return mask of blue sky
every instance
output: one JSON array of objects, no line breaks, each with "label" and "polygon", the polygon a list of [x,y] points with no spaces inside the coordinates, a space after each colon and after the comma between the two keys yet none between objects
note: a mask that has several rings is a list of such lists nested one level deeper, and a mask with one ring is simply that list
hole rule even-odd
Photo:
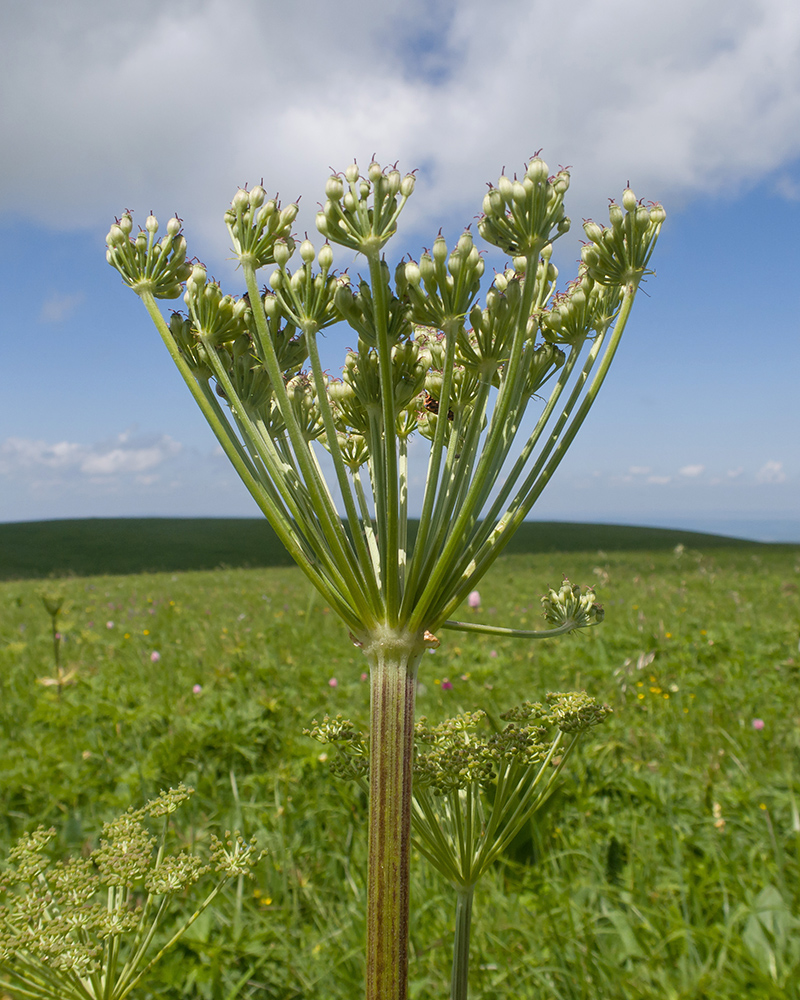
[{"label": "blue sky", "polygon": [[[240,292],[221,215],[238,185],[261,180],[288,201],[303,195],[297,229],[314,237],[313,216],[329,170],[372,157],[420,172],[392,253],[417,255],[441,227],[452,238],[478,214],[486,182],[520,165],[541,147],[548,163],[573,168],[567,208],[575,223],[557,251],[564,282],[574,274],[582,216],[604,221],[606,203],[630,182],[639,197],[663,202],[669,214],[648,281],[600,401],[534,513],[539,518],[686,526],[800,542],[800,333],[796,303],[800,206],[800,11],[792,2],[577,0],[568,7],[529,0],[384,3],[288,4],[242,0],[40,3],[4,5],[0,13],[0,52],[4,86],[0,183],[0,371],[0,521],[91,516],[255,515],[255,506],[225,462],[136,298],[105,263],[103,242],[109,223],[124,208],[183,217],[190,248],[232,292]],[[332,330],[325,347],[333,371],[352,338]]]}]

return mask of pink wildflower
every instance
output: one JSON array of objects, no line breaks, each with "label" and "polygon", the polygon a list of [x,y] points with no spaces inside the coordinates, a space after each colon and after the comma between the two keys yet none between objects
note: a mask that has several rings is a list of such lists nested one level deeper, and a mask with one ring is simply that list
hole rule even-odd
[{"label": "pink wildflower", "polygon": [[477,590],[473,590],[468,596],[467,601],[469,607],[476,610],[480,608],[481,603],[481,599],[480,594]]},{"label": "pink wildflower", "polygon": [[362,672],[360,676],[360,680],[365,683],[368,679],[368,675],[369,676],[367,672]]},{"label": "pink wildflower", "polygon": [[201,694],[202,690],[202,686],[198,683],[197,683],[193,686],[192,690],[195,695]]},{"label": "pink wildflower", "polygon": [[496,650],[492,649],[489,654],[490,658],[497,658],[498,654]]},{"label": "pink wildflower", "polygon": [[331,688],[335,688],[338,686],[338,682],[336,678],[334,677],[333,677],[329,679],[328,683]]},{"label": "pink wildflower", "polygon": [[151,662],[155,663],[159,662],[161,658],[161,654],[157,651],[153,651],[150,655]]},{"label": "pink wildflower", "polygon": [[442,690],[451,690],[453,687],[453,683],[448,679],[446,678],[442,680],[441,686]]},{"label": "pink wildflower", "polygon": [[111,629],[114,627],[114,623],[112,620],[108,620],[106,624],[107,629]]},{"label": "pink wildflower", "polygon": [[765,724],[764,720],[760,719],[761,718],[757,718],[752,720],[752,727],[756,730],[761,730],[764,728]]}]

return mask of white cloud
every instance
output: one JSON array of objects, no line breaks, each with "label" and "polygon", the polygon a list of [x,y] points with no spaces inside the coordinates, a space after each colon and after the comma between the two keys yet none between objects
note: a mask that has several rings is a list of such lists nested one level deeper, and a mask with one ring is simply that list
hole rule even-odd
[{"label": "white cloud", "polygon": [[679,470],[679,474],[684,477],[691,478],[695,478],[701,475],[705,471],[705,466],[700,464],[690,464],[683,467]]},{"label": "white cloud", "polygon": [[628,471],[630,475],[634,476],[641,475],[647,475],[652,471],[650,466],[631,466]]},{"label": "white cloud", "polygon": [[768,460],[759,470],[756,474],[756,482],[763,484],[773,484],[785,482],[787,477],[783,469],[783,463],[775,460]]},{"label": "white cloud", "polygon": [[735,479],[741,476],[745,470],[741,466],[731,470],[728,470],[726,474],[729,479]]},{"label": "white cloud", "polygon": [[39,317],[42,322],[54,324],[59,324],[68,318],[83,301],[83,292],[62,294],[52,293],[42,302]]},{"label": "white cloud", "polygon": [[[224,241],[220,217],[237,184],[260,179],[289,199],[305,194],[301,228],[310,229],[329,165],[340,169],[356,155],[363,162],[372,152],[405,168],[420,166],[422,182],[408,214],[418,221],[429,215],[439,223],[455,210],[467,221],[478,211],[485,181],[495,179],[504,163],[514,170],[540,146],[550,162],[574,165],[572,218],[594,213],[630,179],[640,196],[674,200],[758,183],[800,155],[800,59],[800,6],[780,0],[650,0],[585,0],[575,9],[538,0],[499,0],[489,9],[479,0],[435,5],[409,0],[400,7],[371,0],[345,0],[335,5],[262,4],[259,0],[208,0],[111,4],[98,0],[42,0],[35,4],[5,5],[0,13],[0,50],[8,96],[0,111],[0,208],[23,213],[55,226],[102,225],[125,206],[187,217],[189,234]],[[47,191],[48,198],[21,197],[20,191]]]},{"label": "white cloud", "polygon": [[153,469],[179,453],[181,444],[164,434],[156,438],[131,437],[126,431],[114,441],[88,445],[64,441],[51,444],[44,441],[10,437],[0,444],[0,473],[11,478],[25,478],[45,472],[60,473],[61,477],[116,477],[140,473]]},{"label": "white cloud", "polygon": [[672,477],[667,475],[652,475],[647,478],[647,483],[655,485],[666,485],[672,481]]}]

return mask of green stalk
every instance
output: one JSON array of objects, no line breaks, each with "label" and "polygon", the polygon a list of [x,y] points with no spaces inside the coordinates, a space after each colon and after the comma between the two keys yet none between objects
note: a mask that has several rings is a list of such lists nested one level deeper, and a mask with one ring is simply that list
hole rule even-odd
[{"label": "green stalk", "polygon": [[381,395],[382,425],[382,442],[373,441],[370,446],[384,451],[384,476],[376,486],[385,498],[386,508],[386,545],[381,554],[384,561],[382,572],[386,611],[391,625],[397,625],[399,608],[398,551],[399,525],[399,500],[398,463],[395,422],[396,418],[391,353],[387,324],[388,305],[378,249],[364,250],[368,260],[374,307],[374,316],[377,338],[377,349]]},{"label": "green stalk", "polygon": [[[535,292],[535,281],[525,282],[520,301],[517,323],[506,373],[496,400],[486,438],[471,484],[457,517],[452,524],[449,536],[436,567],[418,596],[409,623],[411,630],[417,630],[430,620],[449,569],[467,540],[466,533],[473,526],[485,497],[490,490],[504,461],[514,437],[508,433],[509,418],[515,404],[520,405],[519,397],[515,400],[512,388],[520,377],[520,367],[529,315]],[[539,253],[538,247],[535,254],[528,255],[528,273],[534,267]]]},{"label": "green stalk", "polygon": [[[361,616],[361,622],[374,622],[374,615],[366,592],[365,583],[359,572],[361,568],[350,544],[327,488],[310,459],[310,450],[296,419],[289,400],[262,308],[253,308],[253,317],[260,337],[264,363],[298,463],[302,472],[324,535],[330,546],[334,558],[347,582],[353,606]],[[243,261],[242,266],[251,303],[258,304],[261,300],[253,266]]]},{"label": "green stalk", "polygon": [[416,672],[424,649],[420,642],[388,629],[383,635],[374,636],[364,651],[370,663],[371,683],[369,842],[367,905],[367,955],[366,1000],[407,1000],[409,912],[411,797]]},{"label": "green stalk", "polygon": [[455,927],[451,984],[451,1000],[467,1000],[468,994],[469,959],[471,922],[474,885],[456,887],[456,906]]},{"label": "green stalk", "polygon": [[326,432],[329,448],[357,555],[362,565],[362,572],[375,613],[379,612],[381,603],[376,576],[363,534],[360,530],[359,519],[345,465],[340,449],[332,410],[326,389],[324,375],[319,355],[316,334],[316,324],[313,330],[310,325],[303,327],[319,406]]},{"label": "green stalk", "polygon": [[346,603],[331,586],[329,581],[312,563],[297,538],[296,532],[287,523],[281,514],[265,495],[260,483],[244,454],[240,443],[222,418],[221,412],[211,405],[197,379],[182,356],[156,303],[152,293],[146,292],[140,296],[163,341],[192,395],[231,463],[291,556],[303,571],[351,628],[359,628],[360,624]]}]

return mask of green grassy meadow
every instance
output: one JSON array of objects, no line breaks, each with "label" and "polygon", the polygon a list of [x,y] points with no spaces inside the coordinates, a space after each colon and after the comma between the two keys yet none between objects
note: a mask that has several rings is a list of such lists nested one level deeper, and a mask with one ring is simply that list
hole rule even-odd
[{"label": "green grassy meadow", "polygon": [[[476,891],[471,996],[478,1000],[799,998],[800,989],[800,548],[787,546],[696,544],[696,539],[600,542],[584,536],[558,550],[503,555],[481,585],[482,609],[459,617],[525,628],[542,627],[539,596],[562,579],[595,587],[606,622],[586,632],[539,643],[449,632],[421,667],[417,713],[434,720],[477,707],[499,712],[551,690],[583,688],[615,710],[572,760],[558,794]],[[102,822],[183,780],[197,791],[175,818],[188,845],[236,827],[269,849],[252,882],[243,880],[195,924],[140,992],[140,997],[303,1000],[349,1000],[362,994],[366,800],[356,787],[332,779],[320,746],[302,735],[313,718],[341,713],[366,725],[369,692],[359,651],[298,570],[286,566],[14,580],[7,553],[0,590],[0,856],[23,833],[42,823],[58,830],[59,850],[77,852],[96,842]],[[447,997],[454,904],[450,888],[418,857],[412,886],[411,996],[423,1000]],[[60,657],[70,683],[61,690],[45,681],[54,676],[53,639],[41,593],[62,597]]]}]

